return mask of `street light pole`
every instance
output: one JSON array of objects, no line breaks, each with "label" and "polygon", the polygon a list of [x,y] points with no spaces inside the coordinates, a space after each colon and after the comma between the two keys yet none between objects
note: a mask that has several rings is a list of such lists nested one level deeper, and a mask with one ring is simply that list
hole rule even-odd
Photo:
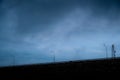
[{"label": "street light pole", "polygon": [[51,53],[52,51],[53,61],[55,64],[55,53],[52,49]]},{"label": "street light pole", "polygon": [[106,58],[108,58],[108,54],[107,47],[104,43],[104,45],[106,53]]}]

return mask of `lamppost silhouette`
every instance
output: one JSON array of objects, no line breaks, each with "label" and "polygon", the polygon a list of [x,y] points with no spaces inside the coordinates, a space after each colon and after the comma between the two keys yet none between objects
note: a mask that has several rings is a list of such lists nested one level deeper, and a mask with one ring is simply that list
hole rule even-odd
[{"label": "lamppost silhouette", "polygon": [[56,60],[55,55],[55,51],[52,50],[51,52],[53,56],[53,61],[55,64]]},{"label": "lamppost silhouette", "polygon": [[16,64],[16,62],[15,55],[11,54],[10,55],[12,58],[12,65],[15,66]]},{"label": "lamppost silhouette", "polygon": [[106,58],[108,58],[108,55],[107,46],[104,44],[106,54]]}]

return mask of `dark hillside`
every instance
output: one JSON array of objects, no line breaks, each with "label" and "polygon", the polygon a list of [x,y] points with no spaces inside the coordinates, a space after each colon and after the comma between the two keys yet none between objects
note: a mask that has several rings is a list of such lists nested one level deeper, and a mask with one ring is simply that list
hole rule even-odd
[{"label": "dark hillside", "polygon": [[[61,77],[66,75],[77,75],[82,76],[87,75],[96,74],[100,73],[100,75],[106,73],[104,74],[108,73],[115,74],[115,73],[119,74],[120,72],[120,59],[118,58],[114,59],[102,59],[94,60],[78,61],[62,62],[57,63],[41,64],[25,65],[21,66],[7,67],[0,68],[0,73],[2,74],[1,76],[14,78],[15,77],[17,78],[22,77],[33,78],[35,77],[40,78],[44,76],[46,76],[46,77],[51,75],[55,77],[56,76],[61,76]],[[68,76],[70,77],[72,76]]]}]

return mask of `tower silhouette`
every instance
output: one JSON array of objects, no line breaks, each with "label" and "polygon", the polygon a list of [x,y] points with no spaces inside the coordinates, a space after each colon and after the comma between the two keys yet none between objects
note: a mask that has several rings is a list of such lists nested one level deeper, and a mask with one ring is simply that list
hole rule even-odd
[{"label": "tower silhouette", "polygon": [[112,51],[112,58],[115,58],[116,57],[115,53],[116,53],[114,44],[112,44],[111,53]]}]

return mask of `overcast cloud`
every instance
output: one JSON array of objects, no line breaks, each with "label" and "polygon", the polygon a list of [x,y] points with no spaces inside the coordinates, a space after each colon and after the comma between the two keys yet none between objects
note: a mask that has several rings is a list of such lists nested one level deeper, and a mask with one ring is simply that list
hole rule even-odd
[{"label": "overcast cloud", "polygon": [[120,55],[120,49],[119,51],[120,45],[120,36],[119,38],[120,30],[120,1],[118,0],[0,0],[0,54],[0,65],[3,66],[17,64],[25,64],[40,63],[53,62],[53,55],[55,55],[56,59],[56,61],[61,61],[78,60],[89,59],[104,58],[106,57],[104,44],[107,44],[106,45],[108,49],[108,57],[111,57],[111,45],[114,44],[117,52],[116,55],[118,58]]}]

